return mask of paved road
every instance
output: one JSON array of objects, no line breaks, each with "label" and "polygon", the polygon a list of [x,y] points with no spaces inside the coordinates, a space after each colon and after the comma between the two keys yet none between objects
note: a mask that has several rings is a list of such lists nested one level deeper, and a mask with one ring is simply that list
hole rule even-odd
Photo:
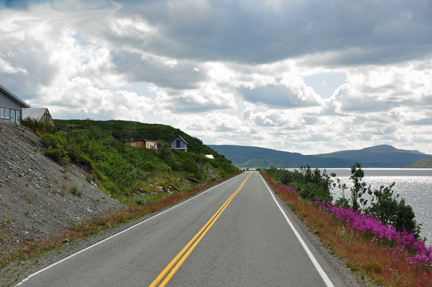
[{"label": "paved road", "polygon": [[[166,286],[333,286],[343,286],[342,281],[334,270],[306,239],[304,239],[313,255],[309,256],[293,231],[258,172],[246,172],[240,175],[129,229],[120,234],[27,278],[20,286],[53,286],[60,287],[93,286],[150,286],[161,273],[188,243],[197,244],[187,257],[179,257],[183,262],[169,280]],[[166,277],[161,276],[160,284]],[[317,272],[322,267],[323,273]],[[197,235],[196,240],[190,241]]]}]

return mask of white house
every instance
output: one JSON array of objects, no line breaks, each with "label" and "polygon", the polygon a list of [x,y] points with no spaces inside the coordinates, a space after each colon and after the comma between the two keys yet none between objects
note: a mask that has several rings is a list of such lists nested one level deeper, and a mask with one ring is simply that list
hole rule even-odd
[{"label": "white house", "polygon": [[1,85],[0,86],[0,121],[9,122],[19,124],[22,117],[22,108],[30,108],[30,106]]},{"label": "white house", "polygon": [[175,139],[171,142],[171,148],[174,149],[181,150],[187,152],[187,147],[188,143],[179,135],[177,135]]}]

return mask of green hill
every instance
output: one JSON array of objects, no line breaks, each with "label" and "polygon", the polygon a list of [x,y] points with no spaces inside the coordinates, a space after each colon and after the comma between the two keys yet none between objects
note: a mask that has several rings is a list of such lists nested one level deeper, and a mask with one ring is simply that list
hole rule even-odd
[{"label": "green hill", "polygon": [[362,167],[373,167],[396,168],[400,168],[405,167],[427,157],[432,159],[432,155],[423,154],[417,151],[413,151],[397,149],[389,145],[381,145],[367,148],[359,150],[352,150],[340,151],[332,153],[314,155],[321,158],[332,158],[349,159],[353,161],[357,161],[362,163]]},{"label": "green hill", "polygon": [[418,161],[406,167],[407,168],[432,168],[432,158],[425,158],[423,159]]},{"label": "green hill", "polygon": [[329,168],[346,167],[351,167],[356,161],[336,158],[320,158],[315,156],[305,155],[298,153],[292,153],[257,147],[228,145],[208,145],[213,149],[223,154],[237,166],[243,168],[272,167],[298,168],[301,166],[305,166],[308,164],[313,167]]},{"label": "green hill", "polygon": [[92,126],[97,126],[109,132],[118,140],[122,142],[129,141],[132,139],[138,140],[139,139],[145,139],[155,141],[160,140],[169,143],[179,134],[188,142],[188,151],[197,153],[212,154],[216,152],[202,143],[202,141],[185,133],[179,129],[173,128],[173,127],[161,124],[150,124],[131,121],[111,120],[105,121],[83,120],[55,120],[56,127],[72,130],[81,129],[86,129]]},{"label": "green hill", "polygon": [[[239,172],[237,168],[226,158],[202,143],[199,139],[190,136],[180,130],[165,125],[145,124],[135,122],[119,121],[63,120],[55,120],[56,128],[45,126],[38,122],[30,119],[25,119],[22,124],[32,129],[41,136],[43,143],[47,148],[42,152],[47,156],[65,167],[70,162],[81,166],[89,172],[88,180],[97,182],[100,188],[112,195],[125,200],[133,200],[133,195],[152,194],[161,194],[161,192],[175,192],[184,190],[195,184],[204,183],[210,180]],[[131,137],[138,139],[146,139],[158,141],[159,146],[157,151],[144,148],[139,148],[128,146],[123,142]],[[189,144],[188,152],[171,149],[170,142],[179,133]],[[212,154],[214,159],[207,158],[205,154]]]}]

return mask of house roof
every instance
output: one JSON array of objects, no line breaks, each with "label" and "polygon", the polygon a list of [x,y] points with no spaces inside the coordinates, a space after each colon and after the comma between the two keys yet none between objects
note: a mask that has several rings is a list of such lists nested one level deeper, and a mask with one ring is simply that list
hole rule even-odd
[{"label": "house roof", "polygon": [[175,139],[173,141],[178,137],[187,145],[189,144],[179,135],[177,135]]},{"label": "house roof", "polygon": [[39,120],[42,118],[45,113],[47,109],[48,108],[27,108],[22,111],[22,118],[25,119],[29,117],[29,118]]},{"label": "house roof", "polygon": [[24,108],[30,108],[30,105],[29,105],[16,96],[15,95],[0,84],[0,91],[1,91],[6,95],[10,97],[10,98],[19,104]]},{"label": "house roof", "polygon": [[138,140],[126,141],[125,142],[125,143],[132,142],[137,142],[141,141],[145,142],[158,143],[156,141],[143,139],[136,139]]}]

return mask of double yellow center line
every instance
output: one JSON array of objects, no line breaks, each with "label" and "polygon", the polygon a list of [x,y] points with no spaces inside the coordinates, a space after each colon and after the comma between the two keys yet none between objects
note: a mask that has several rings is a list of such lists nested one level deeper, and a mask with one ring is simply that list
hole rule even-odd
[{"label": "double yellow center line", "polygon": [[[177,255],[159,275],[151,284],[150,287],[154,287],[157,286],[161,287],[166,285],[179,268],[194,249],[201,240],[216,221],[229,204],[242,188],[253,172],[250,172],[249,176],[245,179],[239,187],[229,198],[222,206],[202,228],[182,250]],[[166,278],[158,285],[157,285],[164,277]],[[165,276],[169,271],[169,274],[165,277]]]}]

